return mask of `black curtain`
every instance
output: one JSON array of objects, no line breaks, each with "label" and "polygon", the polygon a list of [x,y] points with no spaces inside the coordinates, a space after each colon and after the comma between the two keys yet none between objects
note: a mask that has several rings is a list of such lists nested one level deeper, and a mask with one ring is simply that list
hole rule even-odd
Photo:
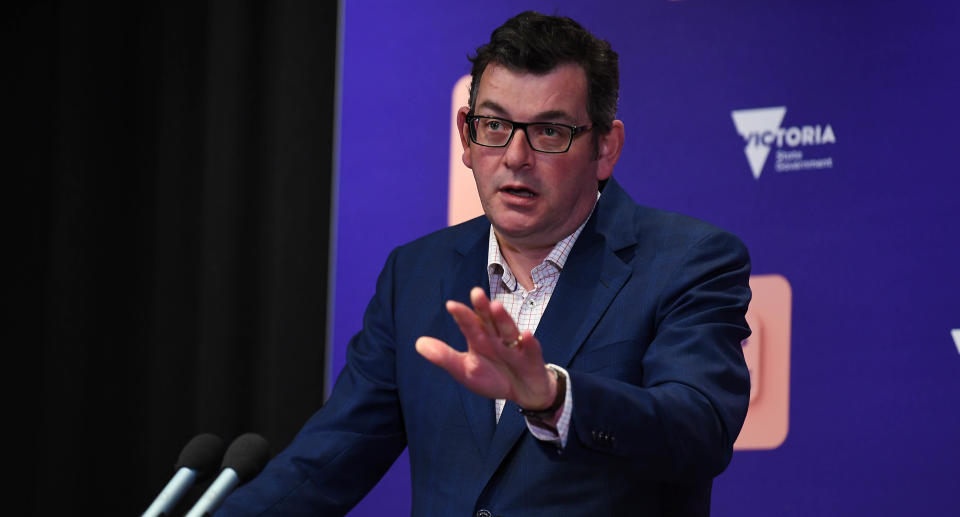
[{"label": "black curtain", "polygon": [[173,465],[182,446],[197,432],[214,432],[228,441],[247,430],[264,435],[277,453],[323,401],[331,201],[337,14],[336,2],[277,2],[91,3],[63,1],[23,5],[4,17],[10,126],[15,129],[7,174],[20,180],[6,193],[12,198],[15,251],[11,313],[17,338],[8,342],[9,411],[17,424],[16,451],[25,455],[27,487],[15,496],[35,515],[137,515],[143,511],[173,473]]}]

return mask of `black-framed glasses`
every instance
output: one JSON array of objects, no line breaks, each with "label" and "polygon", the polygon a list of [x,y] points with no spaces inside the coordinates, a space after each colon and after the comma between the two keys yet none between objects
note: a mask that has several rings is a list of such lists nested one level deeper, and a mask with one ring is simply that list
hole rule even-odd
[{"label": "black-framed glasses", "polygon": [[530,146],[533,150],[545,153],[563,153],[568,151],[575,136],[591,130],[591,125],[575,126],[564,124],[539,122],[525,123],[517,122],[498,117],[468,114],[466,118],[471,139],[476,144],[488,147],[507,147],[517,129],[522,129]]}]

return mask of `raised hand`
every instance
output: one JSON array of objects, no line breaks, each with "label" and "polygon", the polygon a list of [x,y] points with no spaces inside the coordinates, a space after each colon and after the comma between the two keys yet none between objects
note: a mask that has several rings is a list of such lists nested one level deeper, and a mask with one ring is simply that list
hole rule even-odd
[{"label": "raised hand", "polygon": [[549,407],[555,398],[557,387],[556,377],[546,367],[539,342],[529,331],[521,333],[509,314],[500,302],[489,300],[481,288],[475,286],[470,293],[472,308],[455,301],[446,301],[446,309],[454,319],[466,339],[468,347],[467,352],[459,352],[440,340],[425,336],[417,339],[416,350],[428,360],[445,370],[461,384],[479,395],[510,400],[523,408],[535,410]]}]

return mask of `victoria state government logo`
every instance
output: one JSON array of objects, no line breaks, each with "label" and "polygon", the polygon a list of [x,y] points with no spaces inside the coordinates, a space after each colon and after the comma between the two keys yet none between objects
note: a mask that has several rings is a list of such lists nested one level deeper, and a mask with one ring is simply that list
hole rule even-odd
[{"label": "victoria state government logo", "polygon": [[833,157],[823,154],[833,148],[827,144],[836,144],[836,136],[830,124],[823,124],[781,127],[787,110],[785,106],[765,108],[734,110],[731,114],[736,130],[743,138],[745,143],[744,152],[755,179],[759,179],[771,150],[775,148],[775,172],[785,172],[806,170],[829,169],[833,167]]}]

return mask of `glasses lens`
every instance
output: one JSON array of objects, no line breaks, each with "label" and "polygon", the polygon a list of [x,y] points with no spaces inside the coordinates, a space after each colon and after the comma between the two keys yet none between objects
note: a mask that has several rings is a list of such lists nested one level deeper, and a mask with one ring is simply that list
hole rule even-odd
[{"label": "glasses lens", "polygon": [[545,124],[532,124],[527,127],[527,136],[533,148],[537,150],[548,152],[561,152],[566,150],[571,142],[572,136],[572,132],[570,128],[564,126],[544,123]]},{"label": "glasses lens", "polygon": [[475,139],[478,144],[489,146],[504,146],[508,141],[513,129],[512,124],[506,121],[500,119],[483,117],[478,117],[473,120],[472,126]]}]

